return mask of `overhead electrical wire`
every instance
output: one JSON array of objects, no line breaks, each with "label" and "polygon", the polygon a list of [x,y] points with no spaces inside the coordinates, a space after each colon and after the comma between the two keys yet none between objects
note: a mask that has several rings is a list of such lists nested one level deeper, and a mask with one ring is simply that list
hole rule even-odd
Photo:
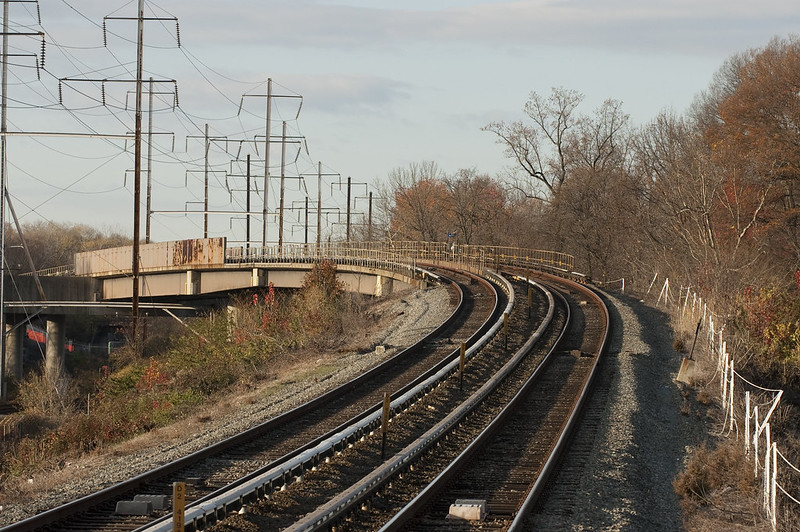
[{"label": "overhead electrical wire", "polygon": [[[107,72],[113,75],[130,75],[132,63],[121,61],[118,56],[106,46],[89,47],[65,46],[51,39],[58,50],[75,69],[89,74]],[[115,97],[107,97],[105,103],[87,92],[70,85],[70,89],[97,104],[75,109],[71,109],[66,106],[48,106],[40,105],[33,107],[47,110],[66,109],[75,120],[88,130],[96,133],[95,129],[77,115],[82,114],[88,117],[114,120],[127,129],[132,119],[132,112],[127,103]],[[263,132],[263,127],[250,127],[245,123],[243,114],[250,119],[264,120],[262,116],[247,110],[227,117],[204,118],[189,112],[180,105],[175,105],[173,114],[177,119],[178,124],[182,125],[188,134],[193,132],[202,134],[205,128],[196,121],[203,120],[220,124],[234,120],[238,122],[238,129],[242,136],[240,150],[244,147],[249,153],[253,149],[258,153],[258,144],[268,140],[257,141],[258,134]],[[222,96],[227,103],[238,109],[240,104],[232,99],[218,87],[207,73],[211,73],[225,80],[253,87],[260,85],[264,86],[265,81],[249,82],[234,79],[211,68],[182,44],[179,49],[191,66],[215,92]],[[151,150],[158,157],[149,159],[159,165],[176,165],[184,167],[189,172],[197,172],[199,165],[205,164],[205,157],[183,158],[173,150],[164,149],[158,143],[152,142]],[[98,50],[104,48],[117,65],[99,69],[92,69],[71,54],[70,50]],[[308,196],[306,181],[301,175],[305,173],[311,174],[311,166],[316,167],[316,163],[312,163],[305,140],[299,154],[287,167],[295,170],[299,181],[298,187],[303,188]],[[209,184],[213,190],[226,191],[229,199],[227,204],[242,206],[243,199],[241,194],[236,194],[227,182],[223,183],[218,170],[228,163],[211,163],[210,167],[216,170]],[[167,184],[174,181],[174,178],[162,177],[163,172],[156,172],[152,182],[162,187],[178,189],[187,187],[174,186]],[[273,109],[278,117],[272,124],[270,135],[274,142],[274,128],[282,119],[284,107],[276,104]],[[103,27],[78,10],[66,0],[62,0],[62,3],[98,28]],[[302,137],[296,115],[285,122],[293,124],[290,127]],[[118,158],[122,154],[129,153],[127,148],[111,143],[115,150],[120,150],[118,154],[104,164]],[[276,177],[275,173],[270,183],[271,198],[275,198]],[[187,191],[192,199],[200,200],[191,186]],[[296,92],[280,84],[274,84],[289,93],[300,96]],[[134,42],[116,33],[110,32],[116,38],[120,38],[128,42]],[[273,158],[269,168],[275,168],[279,164]],[[129,2],[113,12],[117,13],[133,2]],[[231,150],[223,148],[222,152],[232,156]],[[48,148],[56,153],[71,155],[52,148]],[[54,93],[45,86],[45,90],[54,98]],[[24,101],[13,100],[15,104],[25,105]],[[113,69],[121,69],[121,74],[113,74]],[[49,71],[44,70],[55,79],[60,79]],[[66,186],[64,192],[68,191],[75,183]],[[34,91],[38,96],[44,98],[44,94]],[[102,115],[90,111],[105,111]],[[255,182],[258,183],[258,175],[253,175]],[[75,159],[90,160],[94,159],[77,157]],[[171,110],[165,107],[158,112]],[[301,172],[301,167],[310,170]],[[191,217],[192,213],[188,211],[187,216]],[[160,23],[167,29],[165,22]],[[33,85],[27,85],[32,89]]]}]

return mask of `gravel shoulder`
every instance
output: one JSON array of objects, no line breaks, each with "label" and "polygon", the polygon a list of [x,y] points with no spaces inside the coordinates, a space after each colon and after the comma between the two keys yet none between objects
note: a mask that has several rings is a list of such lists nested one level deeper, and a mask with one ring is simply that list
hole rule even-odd
[{"label": "gravel shoulder", "polygon": [[683,355],[674,350],[670,317],[664,312],[629,296],[604,294],[612,316],[612,338],[605,361],[600,366],[600,382],[584,415],[595,416],[602,421],[593,429],[579,428],[574,435],[575,449],[568,452],[563,460],[558,477],[552,480],[549,495],[533,520],[536,530],[684,530],[681,506],[671,482],[683,467],[690,448],[704,441],[711,424],[704,407],[687,401],[682,394],[683,385],[675,381]]},{"label": "gravel shoulder", "polygon": [[94,492],[188,454],[268,420],[356,376],[415,342],[446,320],[454,309],[451,305],[448,288],[441,286],[420,290],[409,290],[389,296],[375,303],[370,312],[379,317],[378,326],[369,332],[371,346],[385,346],[385,351],[321,353],[316,361],[294,374],[243,395],[229,398],[207,407],[208,412],[203,412],[173,425],[152,431],[133,440],[70,462],[64,462],[59,470],[46,472],[6,487],[0,494],[0,528],[45,510]]}]

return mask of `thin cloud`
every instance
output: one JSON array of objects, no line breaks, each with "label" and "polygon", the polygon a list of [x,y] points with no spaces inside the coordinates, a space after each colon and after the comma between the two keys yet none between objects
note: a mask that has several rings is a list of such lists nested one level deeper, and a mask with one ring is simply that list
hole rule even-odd
[{"label": "thin cloud", "polygon": [[410,97],[411,86],[405,83],[380,77],[334,74],[324,74],[320,75],[287,75],[281,77],[281,83],[304,95],[304,105],[324,112],[337,113],[355,112],[373,114],[390,114],[393,105]]},{"label": "thin cloud", "polygon": [[[433,10],[381,6],[377,8],[327,3],[305,0],[254,2],[238,3],[235,10],[222,3],[209,4],[193,2],[184,9],[177,7],[176,11],[189,14],[193,25],[202,25],[208,38],[227,44],[244,43],[295,48],[321,47],[332,48],[396,47],[411,43],[484,43],[492,45],[532,45],[638,47],[682,51],[702,49],[712,44],[729,49],[731,41],[750,34],[757,35],[757,42],[765,41],[760,28],[782,26],[791,31],[800,21],[800,13],[794,4],[786,1],[749,2],[712,0],[703,2],[679,0],[644,3],[639,0],[621,0],[608,2],[556,0],[481,3],[471,6]],[[207,26],[211,20],[214,24],[213,29]]]}]

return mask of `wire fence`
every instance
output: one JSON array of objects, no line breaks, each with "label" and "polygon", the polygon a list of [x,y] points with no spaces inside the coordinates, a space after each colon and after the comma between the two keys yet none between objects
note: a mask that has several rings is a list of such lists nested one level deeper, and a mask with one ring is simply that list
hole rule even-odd
[{"label": "wire fence", "polygon": [[[800,513],[800,470],[779,448],[778,442],[773,438],[770,421],[780,412],[780,403],[785,391],[763,387],[750,381],[735,369],[734,358],[728,348],[724,330],[723,318],[714,314],[703,299],[689,287],[680,287],[676,298],[668,278],[661,286],[656,302],[656,306],[663,304],[666,308],[676,310],[678,318],[699,324],[705,331],[705,351],[714,365],[714,373],[709,382],[718,382],[720,403],[723,414],[723,421],[719,436],[742,439],[742,451],[748,462],[752,463],[752,473],[762,487],[762,510],[773,531],[778,530],[779,523],[792,523]],[[651,293],[656,281],[655,276],[648,289],[647,294]]]}]

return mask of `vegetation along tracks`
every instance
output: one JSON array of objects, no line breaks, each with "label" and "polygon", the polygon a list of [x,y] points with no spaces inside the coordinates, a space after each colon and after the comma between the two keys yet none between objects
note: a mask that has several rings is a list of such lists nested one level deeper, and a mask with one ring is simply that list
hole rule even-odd
[{"label": "vegetation along tracks", "polygon": [[[131,500],[136,493],[163,496],[172,493],[171,482],[187,481],[186,497],[191,507],[214,495],[215,491],[240,484],[266,470],[280,468],[282,464],[296,464],[305,455],[338,432],[342,426],[351,425],[378,408],[384,393],[400,394],[431,372],[436,372],[444,361],[458,356],[459,349],[453,345],[455,339],[471,346],[502,315],[503,299],[491,283],[477,277],[460,274],[461,282],[452,282],[454,297],[458,302],[456,311],[442,326],[416,344],[348,383],[255,428],[185,458],[61,507],[49,511],[7,527],[3,531],[30,530],[63,530],[66,526],[76,530],[133,530],[153,521],[153,516],[123,516],[115,513],[117,501]],[[266,491],[279,490],[303,475],[303,467],[312,467],[319,456],[298,465],[286,466],[284,473],[264,487]],[[351,433],[339,446],[346,446],[351,439],[359,436]],[[168,514],[167,509],[155,512],[156,516]]]}]

